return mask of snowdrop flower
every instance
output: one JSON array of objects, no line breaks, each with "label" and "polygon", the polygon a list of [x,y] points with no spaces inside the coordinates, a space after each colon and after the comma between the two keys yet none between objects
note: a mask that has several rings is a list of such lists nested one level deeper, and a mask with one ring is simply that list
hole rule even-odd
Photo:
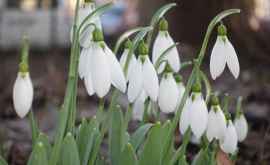
[{"label": "snowdrop flower", "polygon": [[[157,36],[153,46],[153,50],[152,59],[153,63],[156,65],[157,62],[162,53],[170,47],[175,44],[175,43],[170,35],[168,31],[168,22],[164,19],[163,18],[160,22],[158,35]],[[174,72],[178,72],[180,68],[180,60],[178,51],[176,47],[174,47],[162,60],[167,60]],[[159,66],[158,70],[158,74],[162,73],[165,68],[165,63],[163,63]]]},{"label": "snowdrop flower", "polygon": [[199,84],[195,84],[192,88],[192,93],[190,97],[187,101],[182,113],[180,120],[180,130],[183,135],[190,126],[192,133],[197,137],[195,138],[200,139],[204,132],[206,131],[208,119],[208,112],[206,104],[201,93],[201,88]]},{"label": "snowdrop flower", "polygon": [[[120,62],[120,63],[121,64],[123,71],[127,62],[129,52],[131,48],[132,42],[129,40],[127,40],[125,44],[125,48],[123,54],[121,55]],[[129,80],[132,75],[131,76],[131,71],[134,66],[136,66],[137,61],[135,56],[136,55],[132,54],[128,65],[127,71],[127,75],[126,78],[128,82]]]},{"label": "snowdrop flower", "polygon": [[142,121],[143,119],[144,111],[144,107],[145,101],[147,97],[144,91],[142,91],[138,98],[135,101],[133,105],[132,117],[135,121],[136,120]]},{"label": "snowdrop flower", "polygon": [[[99,17],[95,17],[90,20],[86,21],[84,25],[83,24],[80,34],[79,42],[80,40],[80,45],[85,48],[90,46],[93,38],[92,34],[95,28],[93,26],[89,26],[90,23],[94,23],[99,29],[103,29],[102,28],[101,22]],[[92,13],[96,8],[96,4],[91,0],[85,0],[85,3],[79,8],[78,13],[78,21],[77,25],[80,26],[80,25],[88,15]],[[72,29],[71,32],[72,34]]]},{"label": "snowdrop flower", "polygon": [[148,97],[149,96],[152,101],[156,102],[157,100],[158,95],[159,87],[158,77],[155,69],[148,56],[148,48],[144,42],[143,40],[139,45],[139,54],[140,54],[135,66],[133,68],[131,72],[130,72],[132,76],[131,76],[129,80],[128,93],[128,98],[130,102],[134,102],[141,92],[142,92],[143,89]]},{"label": "snowdrop flower", "polygon": [[214,139],[219,140],[223,140],[226,130],[226,119],[224,114],[220,107],[218,99],[216,96],[212,96],[211,105],[211,109],[208,116],[208,121],[206,135],[207,137],[209,142],[210,142]]},{"label": "snowdrop flower", "polygon": [[236,131],[238,139],[239,143],[240,142],[244,141],[247,136],[248,130],[248,124],[246,119],[243,113],[241,113],[238,117],[237,115],[234,121],[234,124]]},{"label": "snowdrop flower", "polygon": [[227,31],[225,26],[224,25],[220,25],[218,28],[218,36],[215,44],[212,51],[210,61],[210,71],[211,75],[214,80],[221,75],[225,68],[226,64],[231,72],[235,78],[236,79],[237,79],[239,75],[240,69],[238,58],[235,50],[231,43],[227,37]]},{"label": "snowdrop flower", "polygon": [[178,98],[177,109],[179,107],[185,91],[185,87],[182,81],[182,77],[179,75],[175,75],[175,79],[178,87]]},{"label": "snowdrop flower", "polygon": [[237,135],[236,130],[231,120],[230,121],[229,119],[228,124],[225,135],[224,140],[220,142],[220,146],[222,150],[226,153],[234,154],[236,152],[237,148]]},{"label": "snowdrop flower", "polygon": [[33,99],[33,87],[32,83],[28,70],[28,65],[22,62],[20,65],[20,70],[18,74],[14,85],[13,92],[13,102],[15,110],[19,117],[21,118],[25,117],[30,110],[32,105]]},{"label": "snowdrop flower", "polygon": [[87,65],[89,69],[88,69],[87,73],[84,78],[86,86],[88,94],[92,96],[95,92],[101,99],[103,97],[109,92],[111,84],[112,84],[121,91],[125,93],[126,87],[126,81],[121,67],[115,56],[108,46],[104,43],[103,35],[101,31],[97,28],[96,28],[93,33],[93,38],[94,42],[92,46],[92,51],[88,50],[93,54],[86,55],[88,56]]},{"label": "snowdrop flower", "polygon": [[158,102],[158,104],[162,112],[167,113],[169,113],[174,112],[177,106],[178,101],[179,97],[179,93],[177,84],[174,78],[172,70],[168,64],[167,63],[166,68],[162,77],[159,89]]}]

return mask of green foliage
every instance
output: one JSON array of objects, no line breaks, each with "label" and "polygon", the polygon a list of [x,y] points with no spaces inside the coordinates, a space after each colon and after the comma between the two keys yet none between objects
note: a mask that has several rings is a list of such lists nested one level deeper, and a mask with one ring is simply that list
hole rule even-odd
[{"label": "green foliage", "polygon": [[37,142],[35,145],[33,150],[28,161],[27,165],[48,165],[48,158],[45,146],[44,145],[42,142]]},{"label": "green foliage", "polygon": [[61,153],[61,155],[60,164],[65,165],[80,165],[80,159],[78,150],[76,142],[74,138],[71,133],[68,133],[64,139],[62,146]]}]

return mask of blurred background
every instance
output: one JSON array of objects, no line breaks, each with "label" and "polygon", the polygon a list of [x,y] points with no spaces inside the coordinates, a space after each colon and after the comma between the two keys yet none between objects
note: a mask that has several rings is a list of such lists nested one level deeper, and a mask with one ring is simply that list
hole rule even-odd
[{"label": "blurred background", "polygon": [[[270,12],[270,0],[146,0],[115,0],[115,6],[101,17],[107,42],[113,47],[118,36],[128,29],[149,24],[152,15],[160,6],[169,2],[175,2],[179,5],[166,15],[170,23],[170,33],[176,41],[180,42],[179,49],[182,61],[189,60],[197,54],[200,49],[208,24],[215,15],[223,10],[231,8],[240,8],[242,11],[240,15],[234,15],[224,20],[229,32],[229,38],[235,47],[239,56],[241,71],[239,79],[235,80],[227,69],[222,76],[213,82],[214,88],[222,93],[229,93],[233,98],[241,95],[245,98],[243,107],[249,122],[250,130],[248,137],[240,146],[240,156],[237,164],[247,165],[260,164],[270,165],[270,137],[269,133],[270,111]],[[33,108],[38,119],[39,125],[42,130],[52,136],[57,120],[57,110],[63,99],[67,77],[70,46],[70,32],[75,4],[75,0],[0,0],[0,118],[0,148],[12,165],[19,165],[24,164],[31,148],[30,129],[26,119],[19,119],[15,114],[12,102],[12,89],[17,73],[21,38],[25,33],[29,36],[31,44],[30,61],[30,70],[35,90],[35,95]],[[97,98],[88,96],[81,81],[78,92],[79,98],[79,117],[91,116],[95,114]],[[216,38],[215,32],[211,37],[203,69],[209,74],[209,55]],[[185,77],[189,76],[190,70],[180,72]],[[110,0],[96,0],[99,5],[107,2]],[[235,102],[232,102],[231,111],[235,112]],[[121,99],[122,103],[126,101]]]}]

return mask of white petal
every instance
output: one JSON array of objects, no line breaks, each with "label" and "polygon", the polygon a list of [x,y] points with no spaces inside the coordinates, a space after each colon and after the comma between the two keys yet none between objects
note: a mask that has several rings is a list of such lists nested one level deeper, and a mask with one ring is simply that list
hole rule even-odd
[{"label": "white petal", "polygon": [[222,37],[218,36],[215,44],[212,51],[210,59],[210,71],[211,75],[214,80],[221,75],[225,68],[226,64],[225,43],[222,39]]},{"label": "white petal", "polygon": [[216,115],[213,109],[211,109],[209,113],[208,119],[207,130],[206,135],[209,142],[210,142],[215,138],[216,138],[217,133],[218,129],[218,127],[216,127]]},{"label": "white petal", "polygon": [[143,87],[146,93],[151,99],[153,102],[157,101],[158,93],[159,89],[159,85],[158,78],[157,74],[153,65],[147,56],[144,61],[142,69],[143,79]]},{"label": "white petal", "polygon": [[177,109],[179,107],[185,91],[185,85],[184,87],[183,83],[179,83],[177,84],[178,86],[178,98]]},{"label": "white petal", "polygon": [[[127,81],[129,81],[130,77],[131,75],[132,77],[131,72],[132,68],[136,65],[136,58],[134,54],[133,53],[129,62],[127,74],[126,78],[127,76]],[[129,51],[128,49],[125,49],[120,59],[120,63],[123,69],[124,70],[128,55]]]},{"label": "white petal", "polygon": [[231,121],[229,121],[228,126],[226,130],[226,135],[225,133],[224,142],[223,140],[220,144],[221,149],[225,152],[227,153],[234,154],[237,149],[237,134],[234,126]]},{"label": "white petal", "polygon": [[128,89],[128,99],[131,103],[135,101],[135,100],[139,95],[142,91],[143,87],[142,68],[142,64],[140,60],[138,60],[133,68],[132,67],[131,74],[132,76],[130,77]]},{"label": "white petal", "polygon": [[180,121],[179,124],[179,128],[182,135],[184,135],[190,125],[190,110],[191,98],[188,98],[186,102],[182,112],[181,115]]},{"label": "white petal", "polygon": [[225,43],[226,49],[226,59],[228,67],[231,72],[235,78],[236,80],[238,77],[240,72],[240,68],[238,58],[235,50],[230,41],[226,38],[226,45]]},{"label": "white petal", "polygon": [[[172,68],[174,72],[178,72],[180,68],[180,57],[178,52],[177,47],[175,47],[171,49],[170,52],[168,52],[167,56],[166,56],[170,65]],[[168,48],[174,44],[175,44],[175,43],[171,36],[168,33],[167,38],[169,45],[167,48]]]},{"label": "white petal", "polygon": [[91,66],[91,71],[93,86],[94,90],[100,98],[105,96],[109,91],[111,83],[111,73],[109,63],[106,56],[107,56],[104,51],[100,46],[98,43],[96,43],[93,48],[93,53],[90,68]]},{"label": "white petal", "polygon": [[178,87],[172,73],[170,73],[168,74],[163,76],[163,77],[160,84],[159,90],[158,103],[162,112],[166,113],[170,113],[175,111],[178,101],[179,94],[178,91]]},{"label": "white petal", "polygon": [[89,67],[88,68],[89,62],[88,64],[89,56],[91,56],[92,52],[91,54],[92,50],[92,47],[88,48],[83,48],[80,55],[79,62],[78,70],[80,78],[82,79],[87,75],[87,71]]},{"label": "white petal", "polygon": [[248,130],[248,124],[246,118],[245,119],[244,115],[242,115],[237,119],[235,119],[234,123],[237,134],[238,140],[240,142],[244,141],[247,136]]},{"label": "white petal", "polygon": [[194,94],[196,95],[194,100],[192,102],[190,106],[190,121],[191,129],[195,136],[199,139],[203,134],[206,131],[208,119],[208,112],[206,104],[204,100],[201,95],[202,94]]},{"label": "white petal", "polygon": [[[152,59],[153,63],[156,65],[158,59],[164,52],[166,50],[175,43],[171,37],[168,32],[162,31],[160,32],[159,32],[153,46],[153,50]],[[178,72],[180,68],[180,61],[179,54],[177,48],[173,48],[164,58],[164,60],[168,60],[168,61],[174,72]],[[162,63],[158,69],[158,73],[160,73],[164,70],[165,66],[165,63]]]},{"label": "white petal", "polygon": [[223,140],[225,136],[226,132],[226,127],[227,129],[226,123],[226,121],[227,123],[226,118],[223,112],[220,108],[219,106],[218,109],[216,113],[216,117],[218,130],[217,138],[220,140]]},{"label": "white petal", "polygon": [[112,84],[118,89],[122,92],[125,93],[126,89],[126,81],[123,70],[122,69],[120,64],[117,59],[115,55],[107,45],[105,46],[105,50],[108,60],[108,61],[110,65],[111,76]]},{"label": "white petal", "polygon": [[92,77],[90,72],[86,77],[85,75],[84,82],[88,95],[91,96],[95,93],[93,86]]},{"label": "white petal", "polygon": [[26,116],[26,115],[29,111],[32,105],[33,99],[33,86],[30,78],[29,73],[18,73],[18,75],[15,82],[13,90],[13,102],[15,110],[18,115],[18,116],[22,118]]},{"label": "white petal", "polygon": [[133,107],[132,118],[135,120],[139,120],[140,122],[143,118],[144,112],[144,103],[147,97],[146,96],[145,92],[143,90],[140,95],[136,100],[133,105]]}]

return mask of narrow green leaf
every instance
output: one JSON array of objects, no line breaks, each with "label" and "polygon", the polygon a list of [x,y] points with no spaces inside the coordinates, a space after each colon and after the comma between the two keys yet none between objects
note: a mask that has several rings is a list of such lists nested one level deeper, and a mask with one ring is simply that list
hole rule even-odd
[{"label": "narrow green leaf", "polygon": [[61,159],[60,157],[61,163],[59,164],[66,165],[80,165],[80,161],[79,154],[77,147],[77,145],[74,138],[73,137],[71,133],[68,133],[64,139],[61,152]]},{"label": "narrow green leaf", "polygon": [[117,54],[118,51],[121,46],[125,40],[126,40],[132,35],[140,31],[144,30],[144,27],[138,27],[127,31],[121,35],[117,41],[114,49],[114,53]]},{"label": "narrow green leaf", "polygon": [[192,162],[192,165],[209,165],[210,159],[208,154],[208,150],[207,148],[205,149],[201,149],[198,154],[197,154]]},{"label": "narrow green leaf", "polygon": [[2,156],[0,154],[0,165],[8,165],[8,164]]},{"label": "narrow green leaf", "polygon": [[131,144],[129,143],[127,144],[126,144],[124,149],[121,154],[120,161],[119,165],[137,165],[138,163],[138,161],[134,150]]},{"label": "narrow green leaf", "polygon": [[162,148],[163,150],[162,141],[162,128],[160,123],[156,123],[150,130],[148,136],[145,143],[141,154],[140,155],[139,165],[161,165],[162,163],[161,158],[162,160]]},{"label": "narrow green leaf", "polygon": [[131,137],[131,138],[130,142],[133,147],[135,151],[137,151],[139,147],[143,142],[145,138],[145,137],[149,130],[153,125],[154,124],[149,123],[147,124],[145,124],[140,127],[135,131]]},{"label": "narrow green leaf", "polygon": [[184,154],[183,156],[179,158],[178,165],[188,165],[188,163],[186,159],[186,156]]},{"label": "narrow green leaf", "polygon": [[32,152],[28,161],[27,165],[48,165],[48,161],[47,157],[48,159],[47,153],[45,147],[42,142],[37,142],[39,143],[36,143],[34,148]]},{"label": "narrow green leaf", "polygon": [[123,115],[119,105],[113,111],[110,125],[111,125],[109,132],[109,145],[110,157],[112,165],[117,165],[119,164],[120,156],[124,138],[123,125]]},{"label": "narrow green leaf", "polygon": [[[171,139],[167,139],[167,137],[167,135],[171,132],[169,132],[172,125],[171,121],[169,119],[162,127],[162,136],[161,134],[162,138],[162,147],[166,147],[164,146],[168,143],[170,143],[170,147],[169,150],[166,150],[166,148],[162,148],[163,155],[162,160],[162,164],[168,164],[169,161],[170,163],[171,158],[172,158],[175,151],[174,144],[174,135]],[[166,142],[166,140],[170,141],[168,142]]]},{"label": "narrow green leaf", "polygon": [[88,161],[89,161],[91,152],[93,149],[94,141],[97,135],[97,125],[96,118],[95,118],[90,121],[89,125],[86,120],[83,120],[81,125],[79,131],[77,138],[77,142],[79,154],[80,155],[81,165],[87,165]]},{"label": "narrow green leaf", "polygon": [[102,134],[97,130],[97,134],[94,141],[94,145],[93,150],[90,156],[90,159],[88,165],[95,165],[95,163],[98,157],[98,154],[100,150],[100,148],[104,135]]},{"label": "narrow green leaf", "polygon": [[48,136],[42,133],[40,133],[37,140],[38,144],[40,142],[43,144],[48,157],[47,158],[49,161],[49,157],[51,153],[52,147],[49,141]]},{"label": "narrow green leaf", "polygon": [[29,113],[29,118],[31,129],[32,139],[32,143],[34,147],[36,140],[37,139],[39,134],[39,130],[35,119],[34,116],[33,110],[31,109]]}]

